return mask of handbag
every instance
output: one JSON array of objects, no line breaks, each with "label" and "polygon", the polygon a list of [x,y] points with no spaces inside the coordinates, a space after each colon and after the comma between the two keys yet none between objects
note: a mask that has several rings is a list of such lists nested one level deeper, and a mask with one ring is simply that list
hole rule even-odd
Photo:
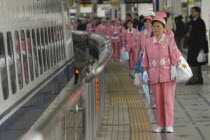
[{"label": "handbag", "polygon": [[181,62],[178,64],[177,69],[177,73],[176,82],[180,83],[178,82],[184,82],[189,80],[193,75],[193,74],[190,67],[189,66],[189,65],[185,59],[181,54],[180,57]]},{"label": "handbag", "polygon": [[203,49],[201,49],[198,55],[197,60],[199,62],[206,62],[207,58],[207,56],[204,52]]},{"label": "handbag", "polygon": [[126,51],[124,47],[123,47],[121,55],[121,60],[125,61],[129,60],[129,55],[127,51]]},{"label": "handbag", "polygon": [[137,63],[138,64],[134,65],[134,70],[137,72],[143,73],[144,69],[141,65],[142,63],[143,57],[143,53],[141,53],[140,58]]}]

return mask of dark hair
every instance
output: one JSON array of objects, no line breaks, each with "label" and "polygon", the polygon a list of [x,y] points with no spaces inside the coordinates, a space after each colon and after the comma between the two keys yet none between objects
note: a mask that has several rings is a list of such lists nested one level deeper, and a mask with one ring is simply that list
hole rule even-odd
[{"label": "dark hair", "polygon": [[132,17],[130,13],[127,13],[126,16],[130,17],[132,20]]},{"label": "dark hair", "polygon": [[201,8],[197,6],[191,8],[193,9],[197,12],[199,12],[199,16],[201,12]]},{"label": "dark hair", "polygon": [[140,15],[139,18],[140,22],[143,18],[144,20],[144,16],[142,15]]},{"label": "dark hair", "polygon": [[133,20],[127,20],[127,25],[130,21],[133,25],[134,24]]},{"label": "dark hair", "polygon": [[161,22],[157,20],[153,20],[152,22],[152,26],[155,22],[157,22],[161,23],[164,28],[166,26]]},{"label": "dark hair", "polygon": [[149,19],[144,19],[143,22],[145,23],[147,20],[152,21]]}]

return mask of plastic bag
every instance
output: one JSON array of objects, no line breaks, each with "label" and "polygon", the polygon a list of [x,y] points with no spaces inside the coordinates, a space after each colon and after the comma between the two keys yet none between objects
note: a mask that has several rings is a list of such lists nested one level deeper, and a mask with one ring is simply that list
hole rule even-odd
[{"label": "plastic bag", "polygon": [[204,53],[203,49],[201,49],[198,55],[197,60],[199,62],[206,62],[207,58],[206,60],[207,56],[206,58],[207,55]]},{"label": "plastic bag", "polygon": [[140,82],[139,73],[135,73],[134,84],[135,86],[139,86],[140,84]]},{"label": "plastic bag", "polygon": [[147,99],[149,104],[150,104],[150,93],[148,84],[149,83],[145,84],[142,85],[144,93],[145,93]]},{"label": "plastic bag", "polygon": [[129,60],[129,55],[127,51],[126,51],[124,47],[123,47],[121,55],[121,60],[125,61]]},{"label": "plastic bag", "polygon": [[176,82],[184,82],[189,80],[193,75],[191,69],[183,56],[181,54],[180,58],[181,62],[179,64],[177,68],[177,73]]}]

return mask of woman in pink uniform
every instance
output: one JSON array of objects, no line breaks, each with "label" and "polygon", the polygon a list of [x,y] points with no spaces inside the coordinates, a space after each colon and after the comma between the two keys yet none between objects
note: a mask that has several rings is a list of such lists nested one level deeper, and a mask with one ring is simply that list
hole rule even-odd
[{"label": "woman in pink uniform", "polygon": [[[164,33],[166,36],[166,37],[169,41],[174,40],[175,40],[174,37],[174,33],[173,32],[169,27],[165,26]],[[156,17],[162,17],[167,23],[167,14],[166,13],[162,11],[159,11],[156,13]],[[156,96],[155,92],[152,92],[153,107],[151,108],[155,109],[156,107]],[[153,87],[151,84],[150,88],[152,89]]]},{"label": "woman in pink uniform", "polygon": [[116,21],[117,21],[116,19],[112,19],[112,24],[109,28],[109,36],[111,41],[113,52],[112,59],[116,61],[119,61],[120,57],[120,37],[119,39],[120,33],[116,25]]},{"label": "woman in pink uniform", "polygon": [[123,45],[123,33],[125,29],[124,26],[121,25],[121,21],[119,20],[117,20],[116,25],[117,23],[117,27],[120,33],[120,37],[119,35],[120,40],[119,47],[120,45],[119,50],[120,48],[119,52],[120,50],[120,54],[121,56],[121,52]]},{"label": "woman in pink uniform", "polygon": [[102,23],[96,27],[96,33],[103,35],[107,35],[108,37],[108,28],[107,23],[105,19],[100,20],[102,21]]},{"label": "woman in pink uniform", "polygon": [[86,27],[86,31],[88,32],[88,36],[89,36],[93,35],[91,34],[94,33],[96,28],[94,24],[92,23],[92,19],[88,19],[88,23]]},{"label": "woman in pink uniform", "polygon": [[127,48],[125,48],[127,52],[128,50],[129,56],[129,76],[132,76],[133,70],[134,65],[137,63],[138,47],[138,39],[139,31],[137,29],[133,28],[133,20],[128,20],[127,23],[128,29],[124,31],[123,36],[123,45]]},{"label": "woman in pink uniform", "polygon": [[[146,29],[140,32],[139,35],[139,40],[138,38],[139,46],[139,50],[138,54],[140,55],[141,52],[143,52],[145,45],[147,39],[151,37],[152,31],[152,24],[151,26],[152,18],[150,16],[146,16],[143,21],[144,23],[144,27],[145,25]],[[140,59],[140,56],[138,56],[138,59]]]},{"label": "woman in pink uniform", "polygon": [[144,52],[144,55],[142,63],[142,67],[144,67],[143,78],[144,83],[150,82],[148,83],[153,86],[152,91],[156,93],[157,114],[158,118],[158,126],[153,131],[157,133],[162,132],[165,130],[165,132],[171,133],[173,132],[174,118],[174,100],[176,84],[175,80],[177,75],[176,65],[180,62],[180,53],[177,47],[174,39],[170,41],[169,42],[164,32],[165,28],[165,24],[166,24],[164,19],[160,17],[155,17],[152,22],[154,37],[152,37],[147,40]]}]

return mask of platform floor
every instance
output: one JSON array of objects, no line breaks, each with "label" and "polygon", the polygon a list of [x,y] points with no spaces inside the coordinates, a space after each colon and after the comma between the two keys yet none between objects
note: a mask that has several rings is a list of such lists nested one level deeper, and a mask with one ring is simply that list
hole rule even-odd
[{"label": "platform floor", "polygon": [[127,72],[127,63],[120,63],[110,62],[105,71],[106,76],[107,90],[105,103],[105,107],[104,118],[102,122],[100,134],[98,140],[165,140],[210,140],[210,75],[205,71],[203,71],[204,85],[185,86],[184,83],[178,84],[176,89],[175,104],[175,121],[174,130],[175,132],[170,134],[160,133],[157,134],[152,132],[152,128],[153,128],[157,125],[156,120],[156,113],[155,109],[151,109],[151,107],[148,103],[145,96],[142,92],[141,88],[135,87],[133,84],[133,80],[130,79]]}]

